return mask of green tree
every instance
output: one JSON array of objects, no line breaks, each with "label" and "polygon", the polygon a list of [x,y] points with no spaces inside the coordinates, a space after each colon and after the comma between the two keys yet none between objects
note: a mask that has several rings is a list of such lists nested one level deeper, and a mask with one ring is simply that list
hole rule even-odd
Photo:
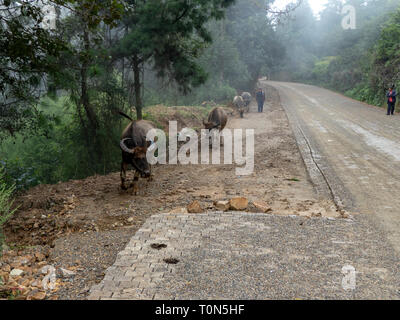
[{"label": "green tree", "polygon": [[383,94],[383,90],[387,89],[392,83],[400,82],[400,71],[399,73],[400,64],[400,9],[395,12],[382,30],[380,38],[377,42],[373,50],[371,80],[376,85],[375,90]]},{"label": "green tree", "polygon": [[60,51],[65,49],[64,43],[52,32],[41,27],[43,16],[41,8],[28,1],[1,1],[0,16],[0,135],[12,135],[27,127],[35,127],[39,114],[33,107],[34,102],[38,99],[43,92],[44,86],[44,78],[47,73],[55,70],[57,66],[52,58],[58,55]]},{"label": "green tree", "polygon": [[285,23],[279,24],[276,28],[277,35],[281,42],[284,46],[286,54],[285,59],[280,66],[280,73],[283,75],[278,80],[285,80],[306,81],[311,77],[317,50],[317,46],[319,37],[316,26],[316,19],[310,6],[308,1],[303,1],[295,10],[289,19]]},{"label": "green tree", "polygon": [[229,36],[234,42],[240,56],[240,60],[247,69],[249,74],[249,81],[244,89],[251,91],[258,80],[260,75],[265,75],[272,72],[275,66],[284,60],[285,52],[285,48],[278,39],[271,20],[267,14],[267,6],[270,1],[251,0],[253,1],[239,0],[236,5],[229,9],[227,15],[226,29]]},{"label": "green tree", "polygon": [[[46,94],[47,75],[59,72],[64,66],[59,64],[58,56],[68,49],[68,45],[57,31],[47,30],[43,28],[42,24],[44,16],[42,9],[45,2],[41,1],[26,1],[8,0],[1,1],[0,18],[0,134],[12,134],[22,131],[28,127],[36,128],[42,124],[44,119],[42,114],[34,107],[41,95]],[[113,0],[80,1],[74,0],[54,0],[48,2],[60,8],[67,8],[86,22],[84,30],[84,36],[89,28],[96,28],[100,23],[111,24],[117,19],[126,8],[123,1]],[[87,70],[83,69],[82,77],[86,76]],[[85,93],[81,99],[85,102]],[[91,113],[89,107],[87,113]]]},{"label": "green tree", "polygon": [[76,136],[77,142],[86,146],[88,154],[85,163],[91,163],[91,173],[99,172],[99,168],[103,168],[102,172],[107,172],[110,164],[110,150],[115,151],[112,147],[114,143],[116,128],[116,114],[115,110],[124,108],[123,96],[124,94],[108,52],[111,40],[110,33],[123,12],[129,11],[129,7],[123,5],[122,1],[75,1],[68,16],[60,22],[57,32],[65,43],[69,43],[69,50],[60,55],[58,62],[62,69],[52,75],[50,83],[51,90],[62,89],[67,91],[76,108],[76,120],[80,127],[80,134]]},{"label": "green tree", "polygon": [[138,119],[143,119],[143,66],[148,63],[160,78],[168,78],[174,81],[182,92],[187,93],[207,80],[207,75],[199,65],[197,59],[203,51],[206,45],[212,41],[211,35],[205,24],[212,19],[219,20],[223,18],[225,9],[235,1],[233,0],[206,0],[196,1],[166,0],[161,2],[157,0],[139,1],[128,0],[128,3],[134,8],[123,17],[119,30],[123,34],[112,53],[116,59],[123,60],[128,62],[133,79],[128,82],[131,94],[130,101],[135,107]]}]

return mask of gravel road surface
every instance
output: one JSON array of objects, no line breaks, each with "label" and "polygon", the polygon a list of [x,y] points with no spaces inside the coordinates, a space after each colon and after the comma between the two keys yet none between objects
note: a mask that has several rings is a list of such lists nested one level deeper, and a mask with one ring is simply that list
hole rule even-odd
[{"label": "gravel road surface", "polygon": [[386,235],[396,250],[400,251],[400,119],[399,115],[387,116],[384,109],[367,105],[327,90],[312,86],[292,83],[269,82],[268,84],[276,88],[279,92],[282,104],[289,116],[292,126],[300,127],[312,150],[315,161],[321,169],[329,184],[346,209],[364,214],[370,214],[371,218],[383,226]]}]

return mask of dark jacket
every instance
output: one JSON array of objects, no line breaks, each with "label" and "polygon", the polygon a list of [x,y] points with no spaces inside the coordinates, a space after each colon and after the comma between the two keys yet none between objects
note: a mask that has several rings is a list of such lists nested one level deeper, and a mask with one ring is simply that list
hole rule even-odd
[{"label": "dark jacket", "polygon": [[257,102],[261,103],[265,102],[265,94],[264,92],[260,92],[260,91],[256,93],[256,98]]},{"label": "dark jacket", "polygon": [[[396,99],[397,93],[394,89],[391,94],[390,91],[387,93],[388,103],[392,103],[396,103]],[[392,97],[393,101],[391,102],[389,100],[390,97]]]}]

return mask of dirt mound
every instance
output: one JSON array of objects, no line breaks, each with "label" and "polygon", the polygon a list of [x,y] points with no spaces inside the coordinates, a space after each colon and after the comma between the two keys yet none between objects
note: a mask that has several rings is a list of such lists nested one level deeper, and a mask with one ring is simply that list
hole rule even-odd
[{"label": "dirt mound", "polygon": [[229,116],[235,116],[235,111],[233,106],[216,105],[215,106],[207,105],[203,107],[184,106],[174,107],[169,107],[162,105],[155,105],[157,106],[152,106],[145,109],[146,118],[154,122],[157,126],[161,128],[166,132],[168,132],[169,125],[169,121],[178,121],[178,129],[179,131],[185,128],[191,128],[197,130],[203,128],[203,120],[207,120],[210,111],[216,107],[221,107],[225,109]]}]

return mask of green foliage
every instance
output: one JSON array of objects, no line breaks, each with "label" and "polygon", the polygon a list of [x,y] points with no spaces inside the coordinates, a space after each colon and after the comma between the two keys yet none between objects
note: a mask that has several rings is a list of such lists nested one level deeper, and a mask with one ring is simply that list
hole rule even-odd
[{"label": "green foliage", "polygon": [[5,175],[4,170],[0,165],[0,256],[1,256],[4,243],[5,240],[3,232],[3,226],[12,216],[15,213],[16,209],[13,209],[13,202],[12,197],[15,190],[15,186],[6,184],[5,179]]},{"label": "green foliage", "polygon": [[295,12],[294,19],[284,26],[278,26],[277,31],[286,40],[289,61],[279,69],[285,73],[285,80],[305,82],[336,90],[356,99],[380,106],[385,103],[385,91],[391,83],[396,83],[400,80],[398,70],[400,66],[400,57],[399,53],[400,45],[400,14],[396,9],[399,5],[397,1],[384,0],[376,1],[350,0],[345,3],[354,6],[356,10],[357,24],[355,30],[345,30],[341,27],[343,2],[338,0],[330,0],[322,12],[319,20],[313,17],[306,2]]},{"label": "green foliage", "polygon": [[23,2],[11,0],[4,3],[8,10],[3,8],[1,12],[0,35],[0,138],[18,132],[27,127],[33,129],[38,127],[37,117],[39,114],[32,107],[33,103],[41,94],[44,75],[57,67],[52,58],[58,55],[60,51],[65,49],[64,43],[51,32],[40,27],[43,18],[43,14],[40,8],[31,2]]},{"label": "green foliage", "polygon": [[399,71],[400,63],[400,55],[399,51],[400,47],[400,9],[392,14],[387,22],[382,29],[380,37],[373,49],[371,53],[371,64],[368,82],[369,86],[374,90],[375,94],[384,94],[387,89],[393,84],[400,84],[400,75]]},{"label": "green foliage", "polygon": [[85,133],[79,125],[79,121],[74,113],[75,105],[69,98],[64,96],[56,100],[46,98],[41,101],[39,107],[45,114],[50,115],[57,119],[49,129],[48,135],[33,135],[29,137],[19,136],[7,139],[0,147],[0,156],[5,164],[7,181],[16,185],[17,189],[26,189],[41,183],[56,183],[73,179],[80,179],[98,173],[106,173],[119,169],[120,155],[118,144],[120,134],[122,130],[122,119],[118,118],[119,122],[113,122],[116,127],[99,130],[96,148],[101,149],[104,161],[100,162],[94,161],[91,153],[95,147],[87,147]]},{"label": "green foliage", "polygon": [[211,78],[207,83],[195,89],[189,95],[183,95],[179,94],[179,90],[173,86],[165,88],[161,91],[154,89],[148,89],[145,94],[144,101],[146,106],[161,104],[164,104],[170,106],[177,106],[181,105],[190,106],[198,106],[207,101],[213,101],[219,104],[225,104],[231,101],[237,93],[235,89],[223,82],[217,81],[214,82]]},{"label": "green foliage", "polygon": [[142,99],[143,91],[141,79],[144,64],[148,63],[159,78],[168,78],[173,81],[181,92],[187,93],[205,82],[208,74],[197,64],[197,60],[207,44],[211,42],[211,36],[205,24],[212,19],[218,20],[223,18],[225,9],[235,1],[233,0],[215,0],[189,1],[169,0],[161,2],[157,0],[141,1],[128,0],[134,9],[125,14],[120,25],[120,33],[123,34],[111,51],[112,55],[117,59],[126,59],[129,63],[130,68],[133,73],[133,77],[130,81],[135,101],[131,100],[136,109],[138,119],[142,119],[142,111],[143,103]]},{"label": "green foliage", "polygon": [[240,62],[243,66],[237,65],[236,68],[244,67],[248,70],[242,73],[243,79],[248,81],[246,85],[241,87],[241,91],[252,91],[260,76],[264,76],[274,71],[275,66],[284,61],[285,53],[285,49],[278,37],[278,35],[275,31],[271,22],[268,18],[264,9],[266,5],[272,1],[264,1],[256,0],[252,1],[242,0],[238,0],[235,6],[229,9],[227,14],[226,29],[226,33],[233,42],[239,54]]},{"label": "green foliage", "polygon": [[[41,24],[43,20],[42,4],[37,1],[25,1],[10,0],[2,1],[0,31],[0,139],[18,132],[32,133],[40,128],[45,116],[35,109],[35,104],[45,91],[46,75],[60,72],[59,56],[73,47],[64,39],[60,33],[42,28]],[[72,7],[75,14],[83,16],[87,20],[89,28],[96,28],[102,23],[110,25],[120,18],[123,11],[128,9],[124,1],[114,0],[86,0],[82,1],[72,0],[54,0],[50,2],[60,7]]]},{"label": "green foliage", "polygon": [[337,60],[337,57],[325,57],[321,59],[316,61],[313,68],[312,73],[313,79],[320,81],[326,82],[330,80],[327,77],[329,74],[331,64]]},{"label": "green foliage", "polygon": [[239,0],[226,10],[226,18],[220,21],[212,21],[207,24],[207,29],[213,41],[207,45],[202,55],[197,59],[197,63],[208,75],[207,82],[192,90],[189,94],[183,95],[174,84],[159,81],[149,72],[144,80],[145,85],[144,100],[145,105],[162,103],[170,105],[193,105],[212,100],[218,103],[227,103],[236,95],[246,91],[253,91],[259,76],[270,75],[285,57],[284,48],[278,39],[271,23],[264,10],[264,1],[253,1]]},{"label": "green foliage", "polygon": [[285,53],[285,59],[280,61],[280,64],[275,63],[276,66],[274,70],[276,73],[274,77],[278,80],[291,81],[298,81],[307,82],[311,80],[312,72],[317,54],[317,48],[316,44],[318,38],[315,33],[317,23],[310,6],[307,1],[303,1],[299,7],[294,11],[292,16],[287,22],[276,26],[276,33],[284,47]]}]

